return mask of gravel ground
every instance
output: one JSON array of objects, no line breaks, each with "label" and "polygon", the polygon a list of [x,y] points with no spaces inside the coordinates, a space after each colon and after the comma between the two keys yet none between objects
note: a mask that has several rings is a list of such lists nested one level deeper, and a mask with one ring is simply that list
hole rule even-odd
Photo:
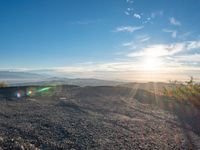
[{"label": "gravel ground", "polygon": [[0,149],[15,149],[19,150],[30,149],[32,150],[39,149],[114,149],[112,150],[131,149],[200,149],[200,134],[189,124],[185,121],[177,114],[147,103],[142,103],[133,97],[122,94],[117,91],[119,93],[103,93],[102,90],[95,92],[89,89],[80,88],[73,94],[69,96],[62,94],[62,97],[37,97],[17,100],[13,101],[9,100],[0,100]]}]

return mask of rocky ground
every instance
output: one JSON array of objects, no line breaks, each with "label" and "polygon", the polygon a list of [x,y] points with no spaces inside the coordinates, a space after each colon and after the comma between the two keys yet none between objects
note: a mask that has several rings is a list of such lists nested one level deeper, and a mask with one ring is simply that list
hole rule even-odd
[{"label": "rocky ground", "polygon": [[74,94],[63,94],[52,97],[46,96],[26,98],[27,99],[10,100],[0,99],[0,150],[15,149],[19,150],[30,149],[32,150],[37,149],[111,149],[115,150],[120,149],[176,149],[200,149],[200,135],[198,131],[193,129],[193,126],[176,114],[152,104],[141,102],[134,97],[135,93],[119,92],[127,89],[114,89],[110,88],[104,92],[100,89],[95,89],[91,88],[79,88],[75,90]]}]

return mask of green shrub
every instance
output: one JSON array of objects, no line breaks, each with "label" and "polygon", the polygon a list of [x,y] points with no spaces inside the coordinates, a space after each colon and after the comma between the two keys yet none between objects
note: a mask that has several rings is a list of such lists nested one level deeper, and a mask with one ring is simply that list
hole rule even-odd
[{"label": "green shrub", "polygon": [[188,101],[192,103],[194,105],[200,107],[200,85],[199,83],[195,83],[193,77],[191,77],[190,80],[183,83],[175,81],[174,82],[170,82],[171,84],[171,86],[166,88],[164,88],[163,94],[166,96],[170,97],[176,100],[183,101]]}]

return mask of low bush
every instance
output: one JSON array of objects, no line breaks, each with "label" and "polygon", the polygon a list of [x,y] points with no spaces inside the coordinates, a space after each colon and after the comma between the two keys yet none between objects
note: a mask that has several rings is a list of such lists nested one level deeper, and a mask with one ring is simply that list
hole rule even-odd
[{"label": "low bush", "polygon": [[191,77],[189,81],[183,82],[179,82],[175,81],[171,82],[171,86],[166,88],[164,88],[163,94],[166,96],[170,97],[176,100],[183,101],[187,101],[191,102],[194,106],[196,106],[200,108],[200,84],[194,81],[193,77]]}]

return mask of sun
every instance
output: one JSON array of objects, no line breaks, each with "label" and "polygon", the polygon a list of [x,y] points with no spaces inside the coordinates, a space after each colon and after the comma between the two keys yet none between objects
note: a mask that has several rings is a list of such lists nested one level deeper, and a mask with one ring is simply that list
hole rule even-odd
[{"label": "sun", "polygon": [[142,64],[140,65],[142,65],[142,69],[146,70],[149,71],[147,70],[154,71],[158,71],[162,69],[163,65],[163,56],[166,56],[167,52],[166,48],[161,45],[156,45],[158,46],[154,46],[146,48],[144,52],[143,53],[142,52],[143,56],[141,59]]},{"label": "sun", "polygon": [[145,56],[142,61],[142,67],[144,70],[151,71],[159,71],[160,70],[162,65],[162,61],[161,58],[148,55],[149,56]]}]

